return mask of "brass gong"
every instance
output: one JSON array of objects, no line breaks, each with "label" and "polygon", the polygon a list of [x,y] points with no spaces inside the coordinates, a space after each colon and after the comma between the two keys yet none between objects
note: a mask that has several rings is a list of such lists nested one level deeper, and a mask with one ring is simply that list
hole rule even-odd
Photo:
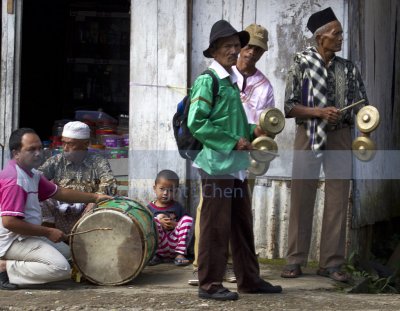
[{"label": "brass gong", "polygon": [[248,169],[249,173],[250,173],[256,176],[260,176],[265,174],[268,170],[269,166],[269,162],[259,162],[253,159],[250,160],[250,165]]},{"label": "brass gong", "polygon": [[253,159],[259,162],[269,162],[271,161],[277,156],[278,148],[277,144],[272,138],[264,136],[260,136],[253,141],[252,144],[255,149],[250,151],[250,154]]},{"label": "brass gong", "polygon": [[372,160],[376,153],[376,147],[374,142],[368,137],[360,136],[362,137],[358,137],[353,141],[352,145],[352,149],[354,154],[359,160],[364,161],[368,161]]},{"label": "brass gong", "polygon": [[356,121],[357,126],[360,131],[364,133],[369,133],[376,129],[380,123],[380,119],[379,112],[375,107],[369,105],[362,108],[361,108],[357,114]]},{"label": "brass gong", "polygon": [[279,109],[275,108],[268,108],[261,113],[259,120],[259,124],[262,129],[269,135],[273,137],[282,131],[285,125],[285,118],[283,114]]}]

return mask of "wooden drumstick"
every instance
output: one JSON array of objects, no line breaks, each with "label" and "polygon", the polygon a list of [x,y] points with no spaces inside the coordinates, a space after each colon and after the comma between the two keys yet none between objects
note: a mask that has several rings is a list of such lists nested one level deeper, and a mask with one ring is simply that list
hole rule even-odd
[{"label": "wooden drumstick", "polygon": [[114,230],[111,228],[95,228],[91,229],[83,231],[67,234],[67,236],[71,236],[76,235],[88,233],[93,231],[102,230]]},{"label": "wooden drumstick", "polygon": [[359,101],[343,108],[339,109],[340,112],[342,112],[353,107],[362,103],[366,100],[364,99],[363,99]]}]

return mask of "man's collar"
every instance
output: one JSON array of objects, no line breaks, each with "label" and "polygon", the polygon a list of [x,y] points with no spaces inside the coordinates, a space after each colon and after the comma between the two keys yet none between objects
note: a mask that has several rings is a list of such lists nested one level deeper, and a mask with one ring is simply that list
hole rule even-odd
[{"label": "man's collar", "polygon": [[10,162],[11,162],[13,166],[14,165],[18,167],[31,177],[33,176],[33,174],[32,169],[29,169],[22,166],[14,159],[11,159]]},{"label": "man's collar", "polygon": [[237,77],[234,71],[232,69],[231,73],[227,72],[225,68],[216,61],[214,60],[210,66],[208,67],[215,71],[220,79],[223,79],[229,77],[232,84],[238,83],[237,82]]},{"label": "man's collar", "polygon": [[[313,46],[313,47],[310,48],[311,51],[315,52],[320,59],[325,63],[325,62],[322,56],[319,52],[317,48]],[[336,61],[336,53],[333,53],[333,57],[329,60],[328,65],[329,65]]]},{"label": "man's collar", "polygon": [[86,151],[86,154],[83,160],[79,163],[75,163],[70,160],[66,158],[64,152],[62,155],[67,165],[84,166],[90,167],[89,157],[89,153],[90,152]]}]

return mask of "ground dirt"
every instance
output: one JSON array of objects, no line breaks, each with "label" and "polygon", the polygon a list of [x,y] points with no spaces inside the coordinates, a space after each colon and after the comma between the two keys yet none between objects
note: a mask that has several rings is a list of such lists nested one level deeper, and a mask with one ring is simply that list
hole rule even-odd
[{"label": "ground dirt", "polygon": [[[53,310],[57,311],[70,310],[400,310],[400,295],[378,294],[347,294],[344,287],[333,280],[315,275],[315,269],[309,268],[302,271],[306,274],[298,279],[281,279],[280,274],[281,266],[261,264],[261,275],[271,283],[282,285],[284,291],[280,294],[254,295],[246,294],[240,294],[239,300],[230,302],[222,302],[199,299],[197,295],[197,287],[187,285],[187,281],[192,275],[192,266],[182,267],[177,267],[172,264],[162,264],[157,266],[147,267],[137,277],[126,284],[118,286],[99,286],[87,282],[79,283],[67,281],[21,289],[14,291],[0,291],[0,310]],[[236,284],[224,284],[231,290],[236,290]]]}]

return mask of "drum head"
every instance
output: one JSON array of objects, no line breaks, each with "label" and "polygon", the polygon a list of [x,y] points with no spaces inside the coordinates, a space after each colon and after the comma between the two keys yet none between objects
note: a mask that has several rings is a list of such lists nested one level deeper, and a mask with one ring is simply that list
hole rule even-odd
[{"label": "drum head", "polygon": [[97,210],[93,213],[85,216],[74,226],[72,233],[76,233],[95,228],[112,228],[112,230],[98,230],[82,234],[72,236],[70,242],[72,254],[74,262],[80,271],[86,278],[94,283],[102,285],[117,285],[126,283],[134,278],[142,269],[144,265],[144,241],[143,234],[135,219],[131,217],[127,214],[115,209],[102,208]]}]

